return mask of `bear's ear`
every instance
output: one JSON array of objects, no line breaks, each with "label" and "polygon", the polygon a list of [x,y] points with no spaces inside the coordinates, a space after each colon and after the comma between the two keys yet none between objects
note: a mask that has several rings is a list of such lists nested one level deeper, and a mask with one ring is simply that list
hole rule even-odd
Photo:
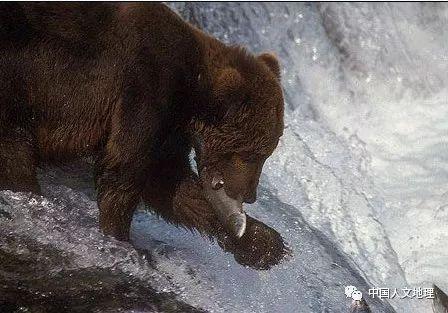
[{"label": "bear's ear", "polygon": [[280,78],[280,66],[277,58],[274,54],[270,53],[263,53],[258,56],[258,59],[265,63],[271,70],[276,76],[279,80]]}]

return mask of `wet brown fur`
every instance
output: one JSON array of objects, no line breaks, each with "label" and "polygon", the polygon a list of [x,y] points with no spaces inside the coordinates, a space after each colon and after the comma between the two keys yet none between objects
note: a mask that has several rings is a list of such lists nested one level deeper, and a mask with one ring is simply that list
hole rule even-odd
[{"label": "wet brown fur", "polygon": [[141,197],[155,211],[169,221],[216,238],[225,249],[234,253],[239,262],[260,268],[266,268],[280,261],[286,250],[280,235],[262,223],[249,218],[247,233],[237,242],[229,238],[204,198],[198,176],[190,168],[188,155],[193,145],[197,150],[199,171],[204,169],[225,171],[227,192],[231,195],[239,194],[248,202],[255,202],[255,192],[264,160],[274,151],[283,128],[283,102],[279,79],[280,72],[277,60],[270,53],[255,57],[239,47],[229,47],[185,22],[162,4],[105,3],[1,3],[0,8],[0,142],[0,189],[40,192],[35,172],[40,164],[90,155],[96,156],[96,177],[101,230],[121,240],[128,240],[130,224],[135,207]]}]

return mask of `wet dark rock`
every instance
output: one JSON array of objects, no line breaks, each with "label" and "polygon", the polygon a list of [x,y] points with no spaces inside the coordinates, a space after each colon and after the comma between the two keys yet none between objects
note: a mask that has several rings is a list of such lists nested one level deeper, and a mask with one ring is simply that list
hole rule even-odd
[{"label": "wet dark rock", "polygon": [[372,313],[367,303],[364,299],[359,300],[361,301],[353,301],[351,306],[350,309],[350,313]]},{"label": "wet dark rock", "polygon": [[434,285],[434,292],[433,309],[434,313],[444,313],[448,312],[448,295],[443,292],[438,286]]},{"label": "wet dark rock", "polygon": [[[82,240],[71,235],[71,228],[61,214],[67,213],[68,208],[62,206],[59,214],[52,216],[46,215],[52,213],[52,205],[45,199],[27,194],[16,194],[9,192],[0,192],[0,313],[17,312],[49,313],[56,312],[125,312],[129,310],[137,310],[141,312],[203,312],[178,299],[174,286],[169,285],[168,278],[162,286],[159,281],[165,278],[156,272],[145,258],[132,249],[130,245],[122,244],[96,233],[98,241],[91,241],[92,246],[96,244],[97,255],[89,254],[80,258],[78,249],[83,249]],[[114,255],[122,257],[124,252],[128,263],[125,267],[119,264],[120,259],[115,260],[118,264],[95,262],[95,257],[107,259]],[[83,229],[90,231],[89,223],[78,225],[80,233]],[[88,220],[89,214],[87,209],[85,219],[79,218],[75,222]],[[35,210],[25,205],[31,203],[35,206]],[[159,288],[169,288],[165,293]],[[82,211],[76,213],[82,216]],[[169,291],[170,286],[174,291]]]}]

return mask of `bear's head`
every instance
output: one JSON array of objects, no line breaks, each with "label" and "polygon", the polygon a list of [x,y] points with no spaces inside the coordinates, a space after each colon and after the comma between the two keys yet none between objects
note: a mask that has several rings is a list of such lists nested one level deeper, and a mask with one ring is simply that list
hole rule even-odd
[{"label": "bear's head", "polygon": [[195,121],[195,148],[198,170],[206,197],[213,207],[218,216],[234,235],[241,237],[245,229],[245,216],[242,210],[242,203],[252,203],[256,201],[257,188],[262,168],[266,160],[274,151],[283,132],[284,123],[283,119],[284,103],[280,80],[280,70],[278,61],[272,54],[264,53],[258,56],[254,56],[240,49],[233,49],[231,55],[222,66],[218,66],[211,74],[207,97],[202,116]]}]

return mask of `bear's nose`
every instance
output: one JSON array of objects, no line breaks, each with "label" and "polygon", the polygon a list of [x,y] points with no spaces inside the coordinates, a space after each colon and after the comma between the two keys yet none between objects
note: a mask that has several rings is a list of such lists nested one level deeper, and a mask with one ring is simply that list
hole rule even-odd
[{"label": "bear's nose", "polygon": [[256,191],[254,191],[250,193],[244,197],[244,202],[247,203],[251,204],[255,202],[257,197],[257,195]]}]

